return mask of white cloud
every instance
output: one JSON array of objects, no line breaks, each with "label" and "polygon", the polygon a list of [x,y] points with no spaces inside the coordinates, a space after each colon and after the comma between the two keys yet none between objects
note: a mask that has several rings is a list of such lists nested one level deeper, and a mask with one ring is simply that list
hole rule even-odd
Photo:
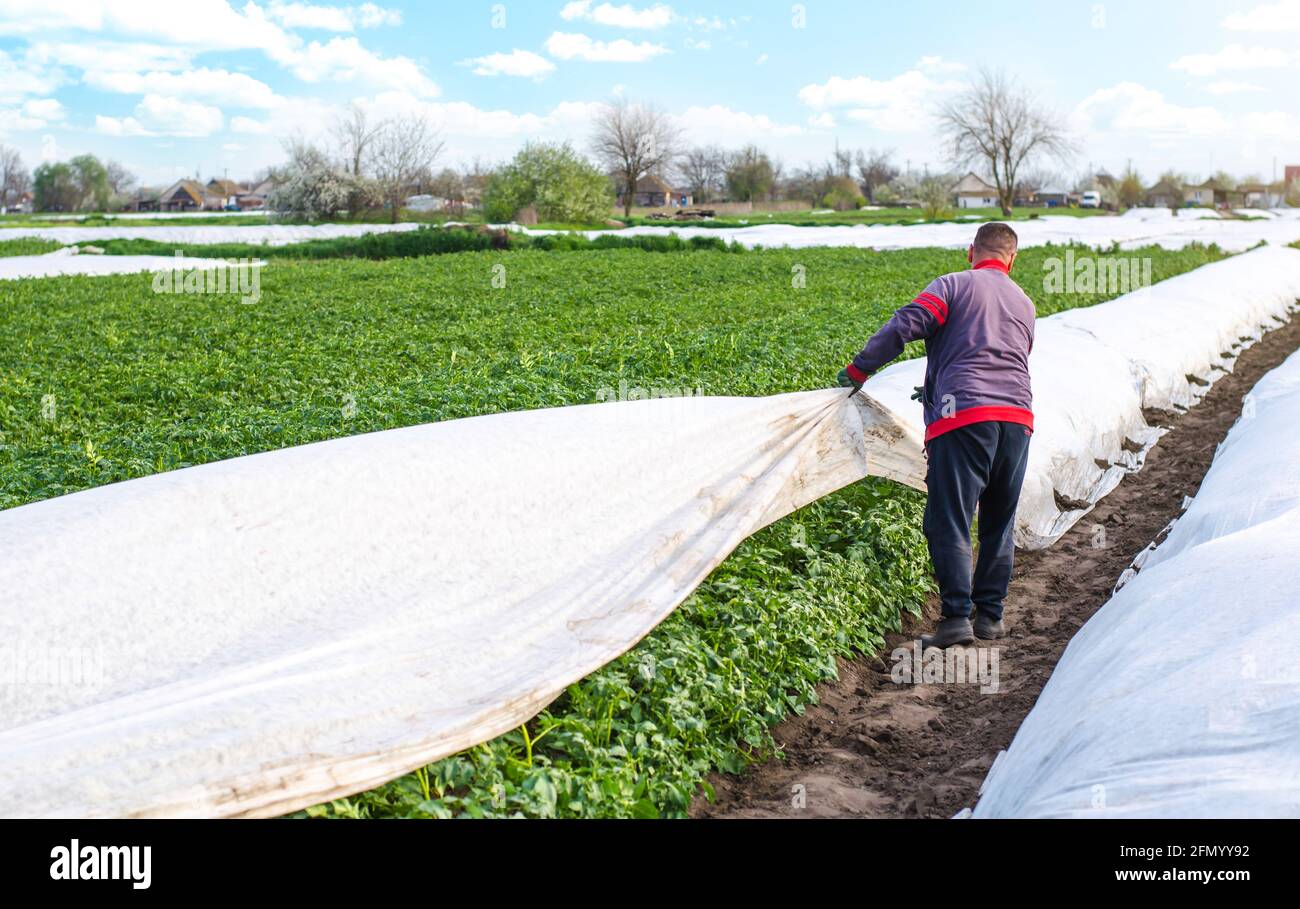
[{"label": "white cloud", "polygon": [[380,7],[373,3],[365,3],[355,9],[356,21],[361,28],[373,28],[383,26],[399,26],[403,20],[400,10],[391,9]]},{"label": "white cloud", "polygon": [[173,71],[189,68],[193,55],[190,49],[157,44],[91,40],[56,43],[39,40],[28,46],[26,58],[31,63],[44,65],[55,64],[85,70],[92,69],[103,72]]},{"label": "white cloud", "polygon": [[231,118],[230,127],[232,132],[257,135],[266,135],[272,132],[271,125],[246,116],[238,115]]},{"label": "white cloud", "polygon": [[761,66],[767,63],[769,59],[769,55],[766,53],[761,53],[755,60],[755,66]]},{"label": "white cloud", "polygon": [[1185,71],[1193,75],[1211,76],[1221,72],[1281,68],[1295,65],[1298,58],[1296,53],[1278,48],[1246,47],[1240,44],[1231,44],[1215,53],[1190,54],[1179,58],[1170,65],[1172,69]]},{"label": "white cloud", "polygon": [[1234,13],[1224,19],[1222,25],[1225,29],[1244,31],[1289,31],[1300,30],[1300,0],[1282,0],[1278,2],[1261,5],[1244,12]]},{"label": "white cloud", "polygon": [[16,61],[0,49],[0,103],[15,103],[30,95],[49,95],[67,80],[61,70],[46,67],[31,61]]},{"label": "white cloud", "polygon": [[341,32],[350,32],[354,29],[348,9],[344,8],[273,0],[267,7],[269,17],[285,27],[323,30]]},{"label": "white cloud", "polygon": [[833,129],[836,125],[835,117],[830,112],[824,112],[809,116],[808,121],[809,125],[815,128],[822,129]]},{"label": "white cloud", "polygon": [[561,18],[567,21],[583,20],[606,26],[635,29],[656,29],[664,27],[673,22],[676,17],[671,6],[661,4],[639,9],[627,4],[616,6],[607,2],[593,6],[592,0],[575,0],[566,4],[560,11]]},{"label": "white cloud", "polygon": [[844,109],[844,117],[889,132],[911,132],[924,129],[931,118],[930,112],[938,100],[963,88],[963,83],[951,80],[935,80],[916,68],[889,79],[879,80],[864,76],[831,78],[824,83],[806,85],[799,93],[799,100],[815,110]]},{"label": "white cloud", "polygon": [[244,74],[204,68],[199,68],[183,73],[161,72],[113,72],[87,71],[83,76],[84,84],[102,91],[135,94],[152,94],[183,98],[196,98],[228,106],[270,109],[279,106],[283,101],[264,83]]},{"label": "white cloud", "polygon": [[1266,91],[1263,87],[1253,83],[1236,81],[1218,81],[1207,84],[1206,88],[1212,95],[1221,96],[1235,94],[1261,92]]},{"label": "white cloud", "polygon": [[725,135],[729,142],[735,143],[793,136],[803,134],[803,126],[777,123],[766,115],[737,111],[725,106],[716,104],[709,106],[694,106],[687,109],[677,120],[685,131],[701,137]]},{"label": "white cloud", "polygon": [[502,75],[529,78],[540,81],[555,70],[555,65],[543,57],[530,51],[516,49],[508,53],[496,53],[462,61],[462,65],[474,66],[473,72],[477,75],[490,76]]},{"label": "white cloud", "polygon": [[686,48],[691,50],[704,51],[710,50],[712,46],[710,40],[697,40],[687,37],[684,43]]},{"label": "white cloud", "polygon": [[222,112],[217,108],[176,98],[153,94],[145,96],[135,109],[133,117],[117,118],[100,115],[96,117],[96,130],[102,133],[115,136],[154,136],[205,137],[221,130],[224,122]]},{"label": "white cloud", "polygon": [[358,7],[341,7],[272,0],[267,9],[270,18],[286,28],[312,29],[339,32],[351,32],[358,28],[369,28],[400,25],[402,16],[400,11],[381,7],[373,3],[366,3]]},{"label": "white cloud", "polygon": [[323,44],[314,40],[302,48],[282,52],[276,58],[301,80],[308,83],[360,81],[381,88],[404,89],[426,97],[437,96],[440,90],[423,72],[415,62],[405,57],[379,57],[363,47],[355,37],[336,37]]},{"label": "white cloud", "polygon": [[65,111],[61,103],[55,99],[39,99],[28,101],[14,109],[0,109],[0,131],[21,131],[45,128],[52,122],[62,121],[65,117]]},{"label": "white cloud", "polygon": [[[335,37],[324,43],[304,39],[276,23],[258,3],[249,2],[237,11],[225,0],[186,0],[183,15],[179,15],[174,0],[132,0],[128,3],[111,0],[0,0],[0,34],[26,33],[46,29],[78,30],[144,38],[150,44],[174,46],[188,58],[209,51],[258,50],[306,82],[364,82],[378,88],[405,87],[428,97],[437,94],[437,88],[414,61],[402,56],[386,57],[364,48],[355,37]],[[393,12],[372,3],[346,9],[361,25],[396,22]],[[122,65],[106,66],[83,58],[85,69],[132,69]]]},{"label": "white cloud", "polygon": [[584,34],[554,32],[545,43],[545,48],[551,56],[564,60],[578,59],[590,62],[644,62],[670,52],[666,47],[648,42],[635,43],[626,39],[619,39],[609,42],[595,40]]},{"label": "white cloud", "polygon": [[1150,135],[1154,137],[1169,136],[1190,137],[1221,136],[1230,131],[1229,120],[1212,106],[1182,106],[1167,101],[1161,92],[1130,82],[1124,82],[1095,92],[1077,106],[1071,118],[1071,125],[1077,131],[1084,133],[1106,130]]}]

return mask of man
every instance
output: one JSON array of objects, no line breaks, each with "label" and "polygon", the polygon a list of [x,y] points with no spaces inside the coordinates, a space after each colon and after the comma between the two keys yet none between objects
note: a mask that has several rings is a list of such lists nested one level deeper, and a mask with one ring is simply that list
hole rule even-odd
[{"label": "man", "polygon": [[[1002,609],[1012,572],[1014,517],[1022,485],[1033,423],[1029,360],[1035,334],[1035,305],[1009,276],[1017,254],[1018,237],[1006,223],[989,223],[980,227],[967,254],[973,269],[938,277],[912,302],[898,310],[839,375],[840,385],[860,389],[870,376],[899,355],[907,342],[924,338],[927,357],[925,385],[917,390],[925,414],[928,496],[923,526],[941,594],[942,616],[935,634],[922,636],[923,647],[945,647],[1003,636]],[[978,505],[979,555],[972,579],[970,527]]]}]

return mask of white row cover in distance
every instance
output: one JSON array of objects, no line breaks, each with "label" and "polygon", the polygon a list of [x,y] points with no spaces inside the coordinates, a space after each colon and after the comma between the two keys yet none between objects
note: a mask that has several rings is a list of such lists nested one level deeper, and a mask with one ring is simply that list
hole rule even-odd
[{"label": "white row cover in distance", "polygon": [[[1283,324],[1300,295],[1300,249],[1266,247],[1214,263],[1103,303],[1039,319],[1030,364],[1034,395],[1035,431],[1015,529],[1018,546],[1040,549],[1054,542],[1120,482],[1124,475],[1140,468],[1146,453],[1160,436],[1158,412],[1182,411],[1199,401],[1214,382],[1232,368],[1238,355],[1265,331]],[[924,382],[925,360],[916,359],[896,363],[868,381],[864,391],[919,428],[920,408],[909,396]]]},{"label": "white row cover in distance", "polygon": [[1074,637],[1031,713],[988,776],[974,817],[1300,817],[1300,491],[1300,356],[1298,352],[1262,379],[1246,398],[1242,416],[1220,447],[1194,501],[1136,575]]}]

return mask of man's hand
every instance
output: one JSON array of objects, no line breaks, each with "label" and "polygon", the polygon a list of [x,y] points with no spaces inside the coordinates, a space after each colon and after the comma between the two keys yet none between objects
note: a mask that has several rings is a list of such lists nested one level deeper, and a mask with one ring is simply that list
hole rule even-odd
[{"label": "man's hand", "polygon": [[855,392],[861,389],[868,376],[856,368],[853,364],[850,364],[839,372],[837,379],[838,384],[842,387],[853,388]]}]

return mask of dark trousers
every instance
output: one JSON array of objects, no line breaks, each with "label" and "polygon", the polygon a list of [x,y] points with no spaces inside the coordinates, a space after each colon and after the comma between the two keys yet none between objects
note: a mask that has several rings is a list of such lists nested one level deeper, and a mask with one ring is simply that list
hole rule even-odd
[{"label": "dark trousers", "polygon": [[[1005,422],[979,422],[944,433],[928,442],[927,502],[923,527],[940,590],[943,617],[970,617],[973,607],[993,619],[1000,619],[1014,563],[1014,519],[1025,472],[1030,436],[1026,426]],[[978,505],[979,555],[972,579],[971,524]]]}]

